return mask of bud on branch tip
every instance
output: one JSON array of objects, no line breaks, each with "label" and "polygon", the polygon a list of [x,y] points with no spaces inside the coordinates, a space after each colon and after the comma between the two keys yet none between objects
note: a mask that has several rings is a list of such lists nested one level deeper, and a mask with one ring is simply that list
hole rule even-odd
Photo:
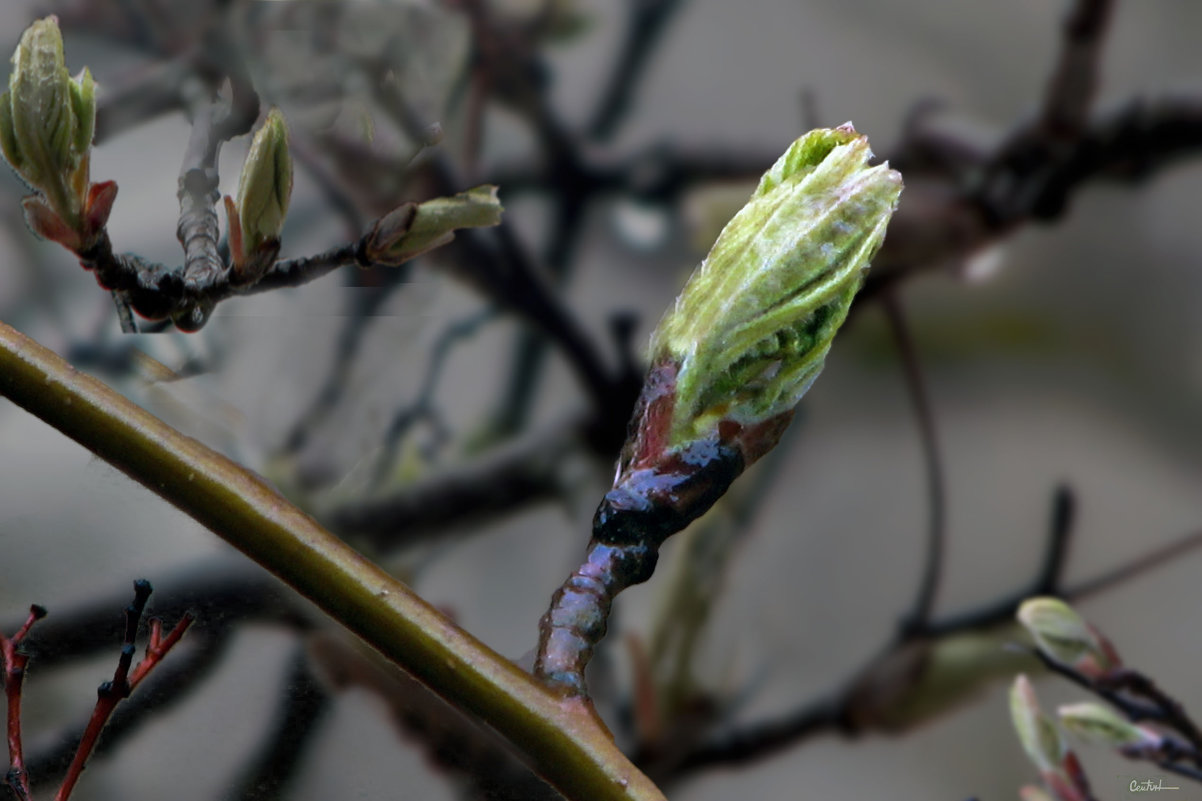
[{"label": "bud on branch tip", "polygon": [[1118,714],[1112,709],[1095,702],[1083,702],[1060,706],[1057,711],[1061,723],[1067,731],[1082,740],[1118,748],[1126,747],[1155,749],[1161,745],[1162,738],[1150,730],[1137,726]]},{"label": "bud on branch tip", "polygon": [[1121,662],[1110,643],[1082,618],[1071,606],[1057,598],[1043,597],[1026,600],[1020,607],[1016,616],[1034,639],[1038,648],[1046,657],[1071,668],[1088,677],[1095,678],[1109,670],[1120,666]]},{"label": "bud on branch tip", "polygon": [[1010,695],[1010,708],[1013,724],[1021,744],[1028,757],[1041,772],[1058,772],[1067,751],[1059,731],[1053,722],[1040,708],[1031,683],[1025,674],[1019,674],[1013,683]]},{"label": "bud on branch tip", "polygon": [[36,232],[77,251],[88,247],[106,223],[117,188],[111,182],[92,186],[89,180],[89,155],[95,128],[95,84],[86,68],[73,80],[66,70],[62,37],[55,16],[33,22],[24,32],[12,59],[13,66],[7,91],[0,95],[0,150],[13,170],[40,195],[25,199],[27,219]]},{"label": "bud on branch tip", "polygon": [[652,365],[675,364],[677,398],[667,443],[672,448],[703,437],[720,421],[729,420],[747,427],[791,411],[820,372],[834,335],[846,316],[869,263],[879,247],[902,188],[901,175],[884,164],[869,167],[869,142],[848,123],[837,128],[813,130],[796,140],[763,177],[749,201],[724,228],[710,252],[652,335]]},{"label": "bud on branch tip", "polygon": [[231,247],[235,267],[247,278],[255,276],[271,264],[278,253],[280,236],[289,206],[293,180],[293,167],[289,149],[287,127],[282,114],[273,107],[255,135],[241,172],[235,205],[226,200],[227,213],[236,210],[237,216],[230,215]]}]

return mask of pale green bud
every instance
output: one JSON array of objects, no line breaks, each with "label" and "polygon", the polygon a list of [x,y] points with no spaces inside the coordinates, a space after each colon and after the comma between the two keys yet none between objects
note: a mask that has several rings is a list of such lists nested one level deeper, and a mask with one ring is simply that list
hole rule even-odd
[{"label": "pale green bud", "polygon": [[1015,679],[1010,692],[1010,710],[1014,727],[1024,751],[1041,773],[1059,773],[1067,751],[1059,730],[1051,719],[1040,708],[1032,686],[1025,674],[1019,674]]},{"label": "pale green bud", "polygon": [[1093,702],[1083,702],[1058,707],[1058,715],[1061,723],[1069,733],[1085,741],[1117,748],[1158,748],[1163,738],[1146,729],[1135,725],[1109,707]]},{"label": "pale green bud", "polygon": [[503,208],[497,196],[497,186],[481,185],[449,197],[436,198],[419,203],[406,203],[379,219],[368,236],[365,249],[368,261],[384,264],[400,264],[450,242],[458,229],[494,226],[500,224]]},{"label": "pale green bud", "polygon": [[676,398],[667,446],[673,447],[705,437],[721,420],[749,427],[792,410],[820,372],[836,331],[845,318],[870,261],[880,245],[902,189],[901,175],[884,164],[871,167],[868,140],[849,125],[811,131],[795,141],[762,178],[747,204],[730,221],[652,337],[651,363],[677,365]]},{"label": "pale green bud", "polygon": [[1018,609],[1017,618],[1033,637],[1039,650],[1050,659],[1070,667],[1086,676],[1095,677],[1121,664],[1112,646],[1091,627],[1064,601],[1050,596],[1026,600]]},{"label": "pale green bud", "polygon": [[8,89],[0,98],[0,148],[9,164],[29,185],[43,194],[50,209],[71,228],[78,228],[88,193],[88,155],[94,133],[95,113],[94,82],[85,68],[78,79],[71,78],[65,65],[62,37],[54,16],[33,23],[23,34],[12,59],[13,66]]},{"label": "pale green bud", "polygon": [[239,266],[256,262],[262,256],[272,261],[278,251],[280,233],[288,211],[293,181],[293,168],[289,149],[287,127],[283,116],[278,109],[273,108],[255,135],[240,176],[236,202],[241,235],[241,246],[235,249],[235,264]]}]

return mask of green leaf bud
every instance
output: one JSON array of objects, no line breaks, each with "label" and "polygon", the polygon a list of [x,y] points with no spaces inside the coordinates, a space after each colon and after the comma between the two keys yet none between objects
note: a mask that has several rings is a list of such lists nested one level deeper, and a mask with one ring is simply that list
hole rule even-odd
[{"label": "green leaf bud", "polygon": [[1120,660],[1109,642],[1087,623],[1064,601],[1050,596],[1026,600],[1018,609],[1017,618],[1035,640],[1037,648],[1046,656],[1089,677],[1096,677],[1120,665]]},{"label": "green leaf bud", "polygon": [[1117,748],[1158,748],[1163,739],[1149,730],[1132,723],[1109,707],[1093,702],[1082,702],[1075,704],[1060,706],[1057,710],[1060,722],[1069,733],[1085,741]]},{"label": "green leaf bud", "polygon": [[821,371],[836,330],[844,320],[870,261],[880,246],[903,185],[900,174],[886,165],[868,166],[871,155],[867,139],[849,125],[811,131],[795,141],[764,176],[748,202],[727,225],[652,337],[652,365],[670,363],[676,365],[676,398],[666,445],[671,449],[705,437],[722,420],[750,427],[791,411]]},{"label": "green leaf bud", "polygon": [[497,186],[481,185],[449,197],[434,198],[418,204],[406,203],[379,219],[368,236],[365,248],[366,257],[371,262],[394,265],[402,263],[448,243],[454,239],[454,232],[459,229],[494,226],[500,224],[503,208],[497,196]]},{"label": "green leaf bud", "polygon": [[1025,674],[1019,674],[1015,679],[1010,692],[1010,708],[1013,724],[1021,745],[1033,764],[1044,774],[1061,772],[1061,765],[1068,751],[1056,725],[1040,708],[1032,686]]},{"label": "green leaf bud", "polygon": [[246,270],[249,265],[273,261],[279,249],[279,237],[288,211],[293,181],[293,167],[289,150],[287,126],[280,110],[272,108],[254,137],[240,176],[236,202],[242,245],[234,255],[234,262],[240,270]]},{"label": "green leaf bud", "polygon": [[5,158],[22,179],[45,196],[48,206],[69,228],[78,230],[88,191],[88,157],[95,126],[95,85],[86,68],[77,79],[71,79],[65,65],[62,37],[54,16],[34,22],[23,34],[12,59],[13,67],[7,92],[0,96],[0,146]]}]

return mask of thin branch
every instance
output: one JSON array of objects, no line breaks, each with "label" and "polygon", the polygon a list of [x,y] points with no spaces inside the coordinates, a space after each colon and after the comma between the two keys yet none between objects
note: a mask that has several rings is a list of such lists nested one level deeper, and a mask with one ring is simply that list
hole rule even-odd
[{"label": "thin branch", "polygon": [[928,535],[925,550],[926,558],[914,605],[901,624],[903,638],[923,633],[930,621],[942,574],[946,539],[945,522],[945,481],[934,418],[917,354],[917,348],[910,332],[900,300],[896,293],[887,293],[883,298],[883,307],[901,356],[906,383],[919,431],[926,471],[928,499]]},{"label": "thin branch", "polygon": [[[168,711],[191,697],[191,693],[218,668],[225,657],[231,637],[226,634],[202,634],[199,638],[193,632],[184,651],[161,665],[142,684],[139,692],[116,708],[104,728],[103,737],[95,745],[93,755],[99,757],[117,750],[158,715]],[[34,778],[34,790],[60,783],[66,774],[80,745],[86,722],[65,727],[59,735],[43,739],[53,744],[28,758],[29,771]],[[38,664],[44,665],[40,650]]]},{"label": "thin branch", "polygon": [[194,619],[186,614],[166,637],[161,637],[161,623],[157,620],[151,620],[151,634],[144,659],[134,668],[134,643],[151,589],[149,582],[140,580],[135,582],[135,599],[125,610],[124,642],[112,680],[101,684],[94,710],[56,795],[56,801],[66,801],[70,796],[97,744],[101,733],[121,701],[128,697],[162,659],[179,641]]},{"label": "thin branch", "polygon": [[1048,136],[1071,141],[1078,139],[1085,129],[1098,85],[1102,47],[1113,14],[1114,0],[1078,0],[1064,22],[1062,31],[1063,39],[1058,62],[1046,91],[1040,121],[1041,127]]},{"label": "thin branch", "polygon": [[839,701],[822,701],[807,706],[795,713],[784,716],[776,720],[729,731],[716,741],[703,745],[686,756],[675,769],[681,772],[723,766],[739,765],[758,760],[795,745],[808,737],[840,728],[843,724],[844,711]]},{"label": "thin branch", "polygon": [[587,128],[590,138],[599,141],[606,141],[612,138],[631,108],[635,91],[642,83],[641,79],[651,58],[673,17],[682,4],[679,0],[628,0],[626,25],[622,42],[604,89],[600,93],[600,98]]},{"label": "thin branch", "polygon": [[[747,762],[792,746],[810,736],[827,731],[839,731],[849,735],[857,733],[848,715],[855,683],[849,688],[841,689],[772,720],[748,724],[728,732],[690,752],[678,765],[670,765],[666,770],[673,777],[690,769]],[[977,609],[931,621],[922,636],[934,642],[966,632],[983,630],[1012,621],[1018,605],[1033,593],[1027,588],[1011,596]],[[1088,592],[1115,585],[1202,545],[1202,532],[1197,532],[1165,548],[1159,549],[1138,560],[1139,570],[1128,571],[1125,567],[1102,577],[1106,582],[1088,581],[1078,586]],[[1173,716],[1171,703],[1149,692],[1157,703],[1141,704],[1126,698],[1124,702],[1132,712],[1159,719]],[[1058,487],[1050,541],[1063,543],[1072,516],[1064,513],[1065,491]],[[921,640],[898,639],[855,675],[867,675],[875,665],[883,664],[913,642],[921,645]],[[1033,586],[1041,585],[1049,564],[1060,565],[1054,544]],[[1089,679],[1061,666],[1053,669],[1085,686],[1093,687]],[[1067,588],[1060,594],[1068,600],[1081,597],[1081,589]]]},{"label": "thin branch", "polygon": [[459,707],[481,717],[517,747],[546,779],[571,798],[615,799],[658,799],[664,796],[626,760],[585,706],[558,698],[525,673],[458,628],[401,583],[324,530],[255,475],[153,417],[95,379],[80,375],[53,353],[8,327],[0,324],[0,393],[157,493],[269,569],[392,660]]},{"label": "thin branch", "polygon": [[18,649],[34,624],[46,615],[46,609],[33,604],[25,621],[11,638],[0,631],[0,672],[3,676],[7,711],[5,727],[10,766],[4,781],[20,801],[30,801],[32,796],[22,739],[21,707],[23,684],[26,669],[29,659],[28,655]]},{"label": "thin branch", "polygon": [[[1048,543],[1045,550],[1045,561],[1033,584],[1029,595],[1059,595],[1063,572],[1067,557],[1070,538],[1076,514],[1076,497],[1070,486],[1060,484],[1054,491]],[[1078,589],[1076,597],[1081,595]]]},{"label": "thin branch", "polygon": [[561,497],[566,462],[583,449],[581,427],[578,423],[569,423],[522,439],[469,462],[382,496],[349,502],[318,512],[318,517],[332,529],[355,541],[361,541],[381,552],[393,552],[445,531],[453,525],[465,531],[467,526],[537,503]]},{"label": "thin branch", "polygon": [[1163,692],[1150,678],[1136,670],[1119,668],[1095,678],[1080,673],[1070,666],[1050,657],[1041,649],[1033,649],[1034,654],[1048,670],[1099,696],[1118,709],[1132,722],[1152,721],[1180,733],[1188,740],[1191,747],[1190,758],[1202,767],[1202,732],[1188,716],[1180,703]]},{"label": "thin branch", "polygon": [[303,648],[298,648],[292,660],[287,679],[280,685],[281,695],[273,724],[229,791],[222,797],[250,801],[270,801],[287,797],[288,785],[300,771],[308,747],[319,731],[320,720],[331,708],[331,698],[309,667],[309,660]]},{"label": "thin branch", "polygon": [[[303,610],[297,608],[294,594],[276,579],[242,560],[234,561],[228,556],[210,562],[191,566],[159,579],[160,587],[171,587],[170,591],[161,590],[156,594],[155,611],[161,617],[176,620],[191,610],[197,617],[194,634],[203,637],[225,637],[242,621],[256,621],[282,625],[302,632],[313,625]],[[42,621],[28,639],[37,650],[39,670],[47,670],[107,652],[121,635],[121,626],[110,610],[123,606],[126,593],[97,596],[72,608],[61,610]]]},{"label": "thin branch", "polygon": [[439,382],[454,345],[474,335],[485,324],[496,319],[496,311],[490,308],[473,314],[446,327],[436,339],[429,350],[424,374],[420,382],[416,398],[395,413],[385,432],[374,470],[373,485],[377,487],[383,485],[396,459],[397,451],[406,434],[414,425],[423,420],[428,421],[442,441],[450,437],[435,400]]},{"label": "thin branch", "polygon": [[[350,379],[357,355],[368,333],[367,319],[376,313],[403,283],[397,281],[363,292],[353,292],[346,318],[336,341],[329,369],[310,406],[294,422],[284,442],[284,453],[295,454],[304,449],[310,437],[335,409],[352,383]],[[397,271],[407,275],[409,270],[401,266]]]}]

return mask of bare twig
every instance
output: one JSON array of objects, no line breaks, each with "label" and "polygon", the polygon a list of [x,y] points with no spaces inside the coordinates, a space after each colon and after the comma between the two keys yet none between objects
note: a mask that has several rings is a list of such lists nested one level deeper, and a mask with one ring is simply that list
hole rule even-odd
[{"label": "bare twig", "polygon": [[46,615],[46,610],[42,607],[35,605],[30,607],[29,615],[23,625],[10,638],[0,631],[0,670],[3,674],[7,710],[5,727],[10,766],[4,781],[20,801],[31,801],[32,796],[22,739],[21,708],[22,691],[25,672],[29,659],[28,655],[18,649],[35,622]]},{"label": "bare twig", "polygon": [[[227,654],[227,646],[231,638],[229,632],[214,634],[192,632],[183,651],[161,665],[143,681],[139,692],[117,706],[104,728],[102,738],[94,745],[93,756],[99,757],[116,750],[126,743],[158,715],[189,699],[193,690],[201,685],[220,665]],[[87,722],[76,722],[65,728],[56,736],[44,739],[53,745],[30,755],[27,761],[35,790],[62,783],[80,746]],[[40,655],[53,643],[47,643],[39,651],[39,665],[44,662]]]},{"label": "bare twig", "polygon": [[572,455],[583,451],[580,424],[571,423],[531,435],[464,465],[382,496],[354,501],[317,513],[329,526],[354,540],[369,543],[376,551],[391,552],[413,544],[453,526],[461,527],[498,516],[534,503],[552,500],[564,493],[562,479],[572,473],[564,468]]},{"label": "bare twig", "polygon": [[917,596],[912,609],[902,621],[901,625],[903,638],[922,634],[930,621],[942,573],[946,534],[945,529],[945,495],[943,470],[934,420],[924,380],[918,360],[917,349],[912,337],[898,295],[888,292],[883,299],[883,306],[902,359],[906,383],[911,399],[920,436],[927,477],[928,503],[928,536],[925,548],[926,558]]},{"label": "bare twig", "polygon": [[626,27],[620,49],[588,127],[589,137],[599,141],[609,140],[616,132],[631,106],[636,88],[642,84],[640,79],[656,47],[681,4],[680,0],[628,0]]},{"label": "bare twig", "polygon": [[319,731],[319,723],[330,707],[330,697],[318,679],[314,676],[303,648],[298,648],[292,660],[287,679],[280,684],[281,695],[273,724],[261,740],[261,744],[224,797],[249,801],[271,801],[287,797],[288,785],[302,767],[306,749]]},{"label": "bare twig", "polygon": [[56,801],[66,801],[70,796],[96,746],[102,731],[120,702],[129,696],[154,668],[179,641],[195,618],[186,614],[166,636],[162,636],[161,621],[151,619],[151,631],[145,657],[137,666],[133,666],[134,643],[141,618],[151,591],[150,583],[142,580],[135,583],[135,600],[126,608],[125,641],[112,680],[101,684],[96,705],[56,796]]}]

